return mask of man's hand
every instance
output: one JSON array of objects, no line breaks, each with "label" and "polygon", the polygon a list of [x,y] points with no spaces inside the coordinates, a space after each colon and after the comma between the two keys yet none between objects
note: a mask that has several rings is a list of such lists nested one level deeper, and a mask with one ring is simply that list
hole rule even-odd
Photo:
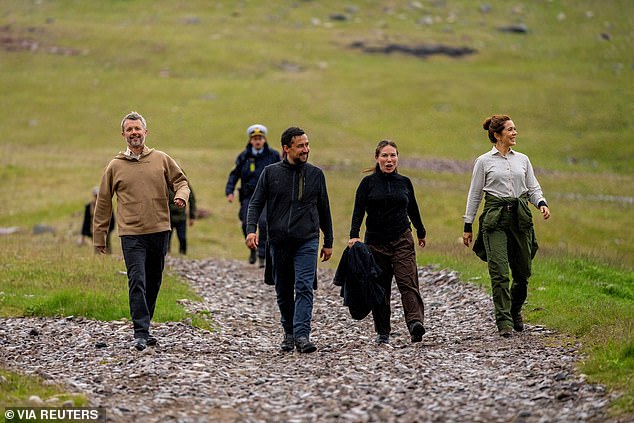
[{"label": "man's hand", "polygon": [[257,249],[258,245],[258,241],[256,233],[248,233],[246,239],[246,243],[247,247],[253,250]]},{"label": "man's hand", "polygon": [[546,206],[541,206],[540,208],[540,212],[542,213],[544,220],[547,220],[550,216],[550,212],[548,207]]},{"label": "man's hand", "polygon": [[419,238],[418,241],[418,245],[422,248],[424,248],[426,244],[426,239],[424,238]]},{"label": "man's hand", "polygon": [[186,206],[186,202],[183,199],[179,198],[175,198],[174,200],[174,204],[179,208],[183,208]]},{"label": "man's hand", "polygon": [[323,247],[320,253],[320,254],[321,261],[323,262],[327,261],[331,258],[332,254],[332,248],[327,248]]},{"label": "man's hand", "polygon": [[233,193],[229,194],[226,197],[229,203],[232,203],[234,199],[235,198]]}]

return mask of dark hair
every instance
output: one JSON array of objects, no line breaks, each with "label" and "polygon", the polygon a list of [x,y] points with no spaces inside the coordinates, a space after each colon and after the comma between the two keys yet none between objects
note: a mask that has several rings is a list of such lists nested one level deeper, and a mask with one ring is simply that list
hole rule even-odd
[{"label": "dark hair", "polygon": [[281,143],[282,147],[285,146],[290,147],[292,143],[293,138],[297,136],[301,136],[305,134],[304,130],[298,127],[289,127],[282,133],[281,138]]},{"label": "dark hair", "polygon": [[511,120],[510,116],[504,115],[494,115],[485,120],[483,124],[483,129],[488,131],[488,136],[492,144],[497,142],[497,141],[494,135],[496,133],[500,134],[503,131],[505,122]]},{"label": "dark hair", "polygon": [[[397,145],[394,141],[388,140],[384,139],[386,140],[383,140],[379,141],[375,150],[375,159],[378,158],[379,154],[380,154],[381,150],[387,146],[390,146],[396,149],[397,155],[398,157],[398,149]],[[365,172],[369,172],[373,171],[377,172],[380,171],[380,167],[378,163],[375,166],[367,169],[364,169]]]}]

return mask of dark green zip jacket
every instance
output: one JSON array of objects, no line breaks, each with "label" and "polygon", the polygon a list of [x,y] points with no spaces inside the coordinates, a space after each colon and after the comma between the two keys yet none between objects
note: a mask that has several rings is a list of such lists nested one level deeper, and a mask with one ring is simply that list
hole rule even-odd
[{"label": "dark green zip jacket", "polygon": [[532,240],[531,253],[531,258],[534,258],[538,248],[533,225],[532,216],[529,206],[528,196],[525,194],[518,198],[508,197],[501,198],[487,193],[485,195],[485,203],[483,211],[479,218],[479,228],[477,237],[472,249],[482,261],[487,261],[487,255],[484,243],[483,234],[485,232],[496,229],[502,212],[504,207],[510,204],[516,206],[517,210],[516,214],[518,227],[521,232],[528,233]]},{"label": "dark green zip jacket", "polygon": [[261,174],[250,201],[247,216],[247,233],[256,232],[257,222],[262,210],[266,207],[266,216],[269,241],[274,243],[300,241],[305,241],[319,237],[319,229],[324,233],[323,248],[332,248],[333,242],[333,229],[325,177],[322,170],[308,163],[293,165],[285,160],[267,166]]}]

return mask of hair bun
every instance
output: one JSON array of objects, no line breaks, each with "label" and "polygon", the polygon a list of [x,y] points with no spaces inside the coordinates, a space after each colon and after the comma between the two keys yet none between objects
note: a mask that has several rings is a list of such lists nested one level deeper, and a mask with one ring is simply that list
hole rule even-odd
[{"label": "hair bun", "polygon": [[492,119],[491,118],[487,118],[484,122],[483,125],[483,129],[487,131],[489,130]]}]

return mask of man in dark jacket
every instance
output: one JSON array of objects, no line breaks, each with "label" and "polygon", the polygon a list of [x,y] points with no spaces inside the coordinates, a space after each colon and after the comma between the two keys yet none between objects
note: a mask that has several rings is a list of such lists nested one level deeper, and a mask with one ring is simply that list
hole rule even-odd
[{"label": "man in dark jacket", "polygon": [[319,255],[323,261],[329,260],[332,254],[333,230],[325,177],[321,170],[307,162],[310,149],[307,134],[300,128],[290,127],[281,135],[281,142],[285,157],[283,161],[267,166],[262,173],[250,202],[247,215],[247,247],[257,248],[256,225],[261,212],[266,207],[268,234],[272,269],[281,321],[285,335],[280,347],[285,351],[292,351],[296,346],[299,352],[308,353],[315,351],[316,347],[310,340],[310,336],[313,301],[313,284],[316,273],[320,228],[324,235],[323,246]]},{"label": "man in dark jacket", "polygon": [[[230,172],[225,190],[226,197],[229,202],[233,202],[235,189],[239,179],[241,183],[238,191],[240,204],[239,217],[242,224],[243,234],[246,238],[246,216],[249,202],[261,173],[267,165],[280,161],[280,154],[273,149],[269,148],[266,137],[268,128],[258,123],[247,127],[247,135],[249,140],[244,150],[237,157],[234,169]],[[265,260],[266,228],[266,217],[263,212],[258,222],[259,230],[259,246],[257,250],[257,254],[261,268],[264,267]],[[251,249],[248,262],[252,264],[256,261],[256,249]]]},{"label": "man in dark jacket", "polygon": [[188,212],[185,208],[180,208],[173,204],[173,201],[175,193],[171,190],[169,190],[170,207],[169,205],[171,230],[169,235],[168,252],[171,252],[171,242],[174,231],[176,231],[179,243],[179,250],[180,254],[185,255],[187,254],[187,225],[192,226],[196,217],[197,210],[195,196],[190,184],[190,191]]}]

